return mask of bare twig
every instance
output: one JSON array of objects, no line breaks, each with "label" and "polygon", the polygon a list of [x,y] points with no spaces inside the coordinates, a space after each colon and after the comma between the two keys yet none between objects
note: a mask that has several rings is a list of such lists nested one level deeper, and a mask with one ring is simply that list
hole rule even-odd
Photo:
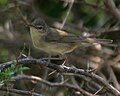
[{"label": "bare twig", "polygon": [[54,87],[58,86],[59,87],[65,87],[73,89],[81,92],[83,95],[88,96],[97,96],[95,95],[94,95],[90,93],[89,93],[86,91],[82,89],[81,88],[74,85],[69,84],[65,82],[56,83],[52,83],[46,80],[43,80],[42,78],[34,76],[23,75],[19,75],[19,76],[12,78],[18,80],[19,79],[23,79],[34,80],[42,83],[49,86]]},{"label": "bare twig", "polygon": [[95,91],[95,95],[99,93],[103,88],[104,87],[100,88],[96,93]]},{"label": "bare twig", "polygon": [[119,82],[118,82],[114,72],[112,68],[111,67],[109,68],[110,74],[110,79],[115,87],[116,88],[119,90],[120,90],[120,87]]},{"label": "bare twig", "polygon": [[13,89],[1,88],[0,89],[2,91],[6,91],[7,92],[8,91],[12,93],[16,93],[22,95],[22,96],[24,95],[27,96],[25,95],[30,96],[42,96],[44,95],[33,92],[23,90]]},{"label": "bare twig", "polygon": [[67,13],[64,19],[60,28],[61,30],[65,24],[66,21],[72,8],[74,1],[75,0],[71,0]]},{"label": "bare twig", "polygon": [[[84,0],[75,0],[74,3],[75,4],[81,4],[83,6],[87,6],[91,7],[95,9],[98,9],[101,10],[99,9],[106,10],[104,7],[100,6],[96,5],[98,4],[89,3]],[[68,0],[60,0],[63,1],[67,3],[72,3],[72,1]]]},{"label": "bare twig", "polygon": [[[62,67],[58,65],[53,63],[49,63],[48,65],[47,61],[48,63],[48,59],[43,58],[41,59],[27,58],[23,59],[19,59],[17,62],[18,66],[20,64],[39,64],[43,66],[45,66],[51,69],[56,70],[58,71],[56,72],[65,73],[72,73],[76,74],[83,75],[90,78],[94,81],[101,85],[105,88],[106,88],[106,90],[115,96],[120,96],[120,92],[107,82],[102,78],[99,76],[93,73],[86,72],[85,70],[81,69],[73,68],[65,66],[62,66]],[[9,62],[4,63],[0,65],[0,69],[1,71],[8,67],[9,66],[13,63],[13,61],[9,61]],[[14,64],[16,61],[17,60],[14,60]]]},{"label": "bare twig", "polygon": [[106,9],[108,9],[111,14],[119,21],[120,21],[120,12],[118,8],[116,6],[113,0],[104,0],[104,2]]},{"label": "bare twig", "polygon": [[28,27],[30,24],[25,18],[22,13],[18,5],[18,4],[17,0],[13,0],[15,5],[16,12],[21,19],[26,25]]}]

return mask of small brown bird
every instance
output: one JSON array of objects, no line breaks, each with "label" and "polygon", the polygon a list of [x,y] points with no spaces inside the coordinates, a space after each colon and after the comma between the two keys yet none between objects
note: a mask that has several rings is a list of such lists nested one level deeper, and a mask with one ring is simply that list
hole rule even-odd
[{"label": "small brown bird", "polygon": [[64,54],[72,52],[74,49],[82,46],[85,47],[89,46],[97,42],[100,43],[104,43],[104,41],[108,43],[111,43],[112,41],[108,39],[102,39],[88,38],[80,36],[77,36],[73,34],[71,34],[61,30],[49,27],[45,22],[44,20],[40,19],[36,19],[30,26],[30,32],[32,40],[34,47],[35,47],[48,53],[48,54],[55,55],[64,55]]}]

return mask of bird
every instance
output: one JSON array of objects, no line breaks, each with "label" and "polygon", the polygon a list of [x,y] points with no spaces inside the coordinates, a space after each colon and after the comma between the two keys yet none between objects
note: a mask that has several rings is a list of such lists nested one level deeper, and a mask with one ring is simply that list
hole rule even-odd
[{"label": "bird", "polygon": [[[106,43],[110,43],[113,41],[109,39],[100,39],[85,37],[73,34],[70,33],[63,30],[62,30],[48,26],[44,20],[40,18],[37,19],[36,19],[29,25],[30,29],[30,33],[32,40],[32,42],[35,48],[36,48],[47,53],[48,53],[48,57],[47,66],[50,62],[51,64],[51,59],[54,60],[50,57],[52,56],[56,56],[57,55],[61,57],[61,59],[64,59],[64,62],[59,66],[63,67],[65,67],[63,66],[67,63],[68,57],[65,55],[70,53],[77,48],[81,47],[85,48],[83,47],[88,47],[96,44],[103,43],[103,44]],[[44,79],[46,79],[48,75],[48,69],[46,69],[44,77]],[[52,74],[56,72],[57,71],[54,71],[49,74]],[[60,58],[57,58],[57,60],[59,59],[60,61]]]},{"label": "bird", "polygon": [[44,20],[40,18],[36,19],[32,22],[33,23],[29,25],[30,27],[30,33],[34,47],[47,53],[53,56],[56,55],[62,55],[62,56],[68,53],[70,53],[74,50],[79,47],[87,47],[95,44],[96,43],[110,43],[113,41],[109,39],[100,39],[92,38],[88,38],[81,36],[77,36],[79,35],[72,34],[63,30],[62,30],[48,26]]}]

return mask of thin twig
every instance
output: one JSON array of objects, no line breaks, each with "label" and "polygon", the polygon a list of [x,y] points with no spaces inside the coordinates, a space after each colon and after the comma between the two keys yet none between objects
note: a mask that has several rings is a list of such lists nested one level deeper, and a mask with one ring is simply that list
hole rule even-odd
[{"label": "thin twig", "polygon": [[94,95],[86,91],[81,88],[71,84],[65,82],[68,82],[66,81],[58,83],[53,83],[43,79],[39,77],[26,75],[20,75],[12,78],[16,80],[20,79],[33,80],[40,82],[44,84],[52,87],[57,87],[55,86],[60,87],[65,87],[76,90],[80,91],[83,95],[88,96],[96,96],[98,95]]},{"label": "thin twig", "polygon": [[26,25],[27,27],[30,26],[30,23],[26,20],[21,11],[18,5],[18,4],[17,0],[14,0],[14,1],[16,12],[18,15]]},{"label": "thin twig", "polygon": [[73,5],[74,1],[75,0],[71,0],[68,10],[64,19],[60,28],[61,30],[63,28],[65,24],[68,17]]},{"label": "thin twig", "polygon": [[13,89],[1,88],[0,89],[2,91],[6,91],[7,92],[8,91],[12,93],[21,94],[19,95],[26,96],[26,95],[29,96],[42,96],[44,95],[33,92],[23,90]]},{"label": "thin twig", "polygon": [[[44,66],[54,70],[56,70],[61,73],[72,73],[76,74],[83,75],[90,78],[94,81],[98,83],[98,84],[104,86],[102,87],[106,88],[106,90],[115,96],[120,96],[120,92],[115,88],[107,82],[102,78],[99,76],[93,73],[86,72],[85,70],[81,69],[74,68],[65,66],[65,65],[61,67],[61,66],[58,65],[53,63],[49,63],[48,65],[47,61],[48,63],[48,59],[42,59],[44,58],[39,59],[29,58],[24,58],[26,59],[21,59],[17,60],[17,65],[23,64],[21,65],[28,64],[41,64],[39,65]],[[16,62],[16,60],[12,61],[11,61],[1,64],[0,63],[0,68],[1,72],[3,70],[12,64]]]},{"label": "thin twig", "polygon": [[113,16],[114,17],[119,21],[120,21],[120,12],[118,8],[116,6],[113,0],[104,0],[104,5],[107,7],[105,8],[109,10],[109,11]]},{"label": "thin twig", "polygon": [[96,92],[95,93],[94,95],[97,95],[104,87],[102,87]]}]

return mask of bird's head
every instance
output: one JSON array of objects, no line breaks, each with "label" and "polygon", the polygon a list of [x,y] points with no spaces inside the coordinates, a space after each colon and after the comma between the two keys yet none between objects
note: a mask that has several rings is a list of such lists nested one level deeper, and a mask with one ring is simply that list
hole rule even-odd
[{"label": "bird's head", "polygon": [[46,34],[49,28],[48,27],[44,20],[40,19],[35,19],[31,25],[30,26],[30,32],[37,33],[40,35],[42,35]]}]

